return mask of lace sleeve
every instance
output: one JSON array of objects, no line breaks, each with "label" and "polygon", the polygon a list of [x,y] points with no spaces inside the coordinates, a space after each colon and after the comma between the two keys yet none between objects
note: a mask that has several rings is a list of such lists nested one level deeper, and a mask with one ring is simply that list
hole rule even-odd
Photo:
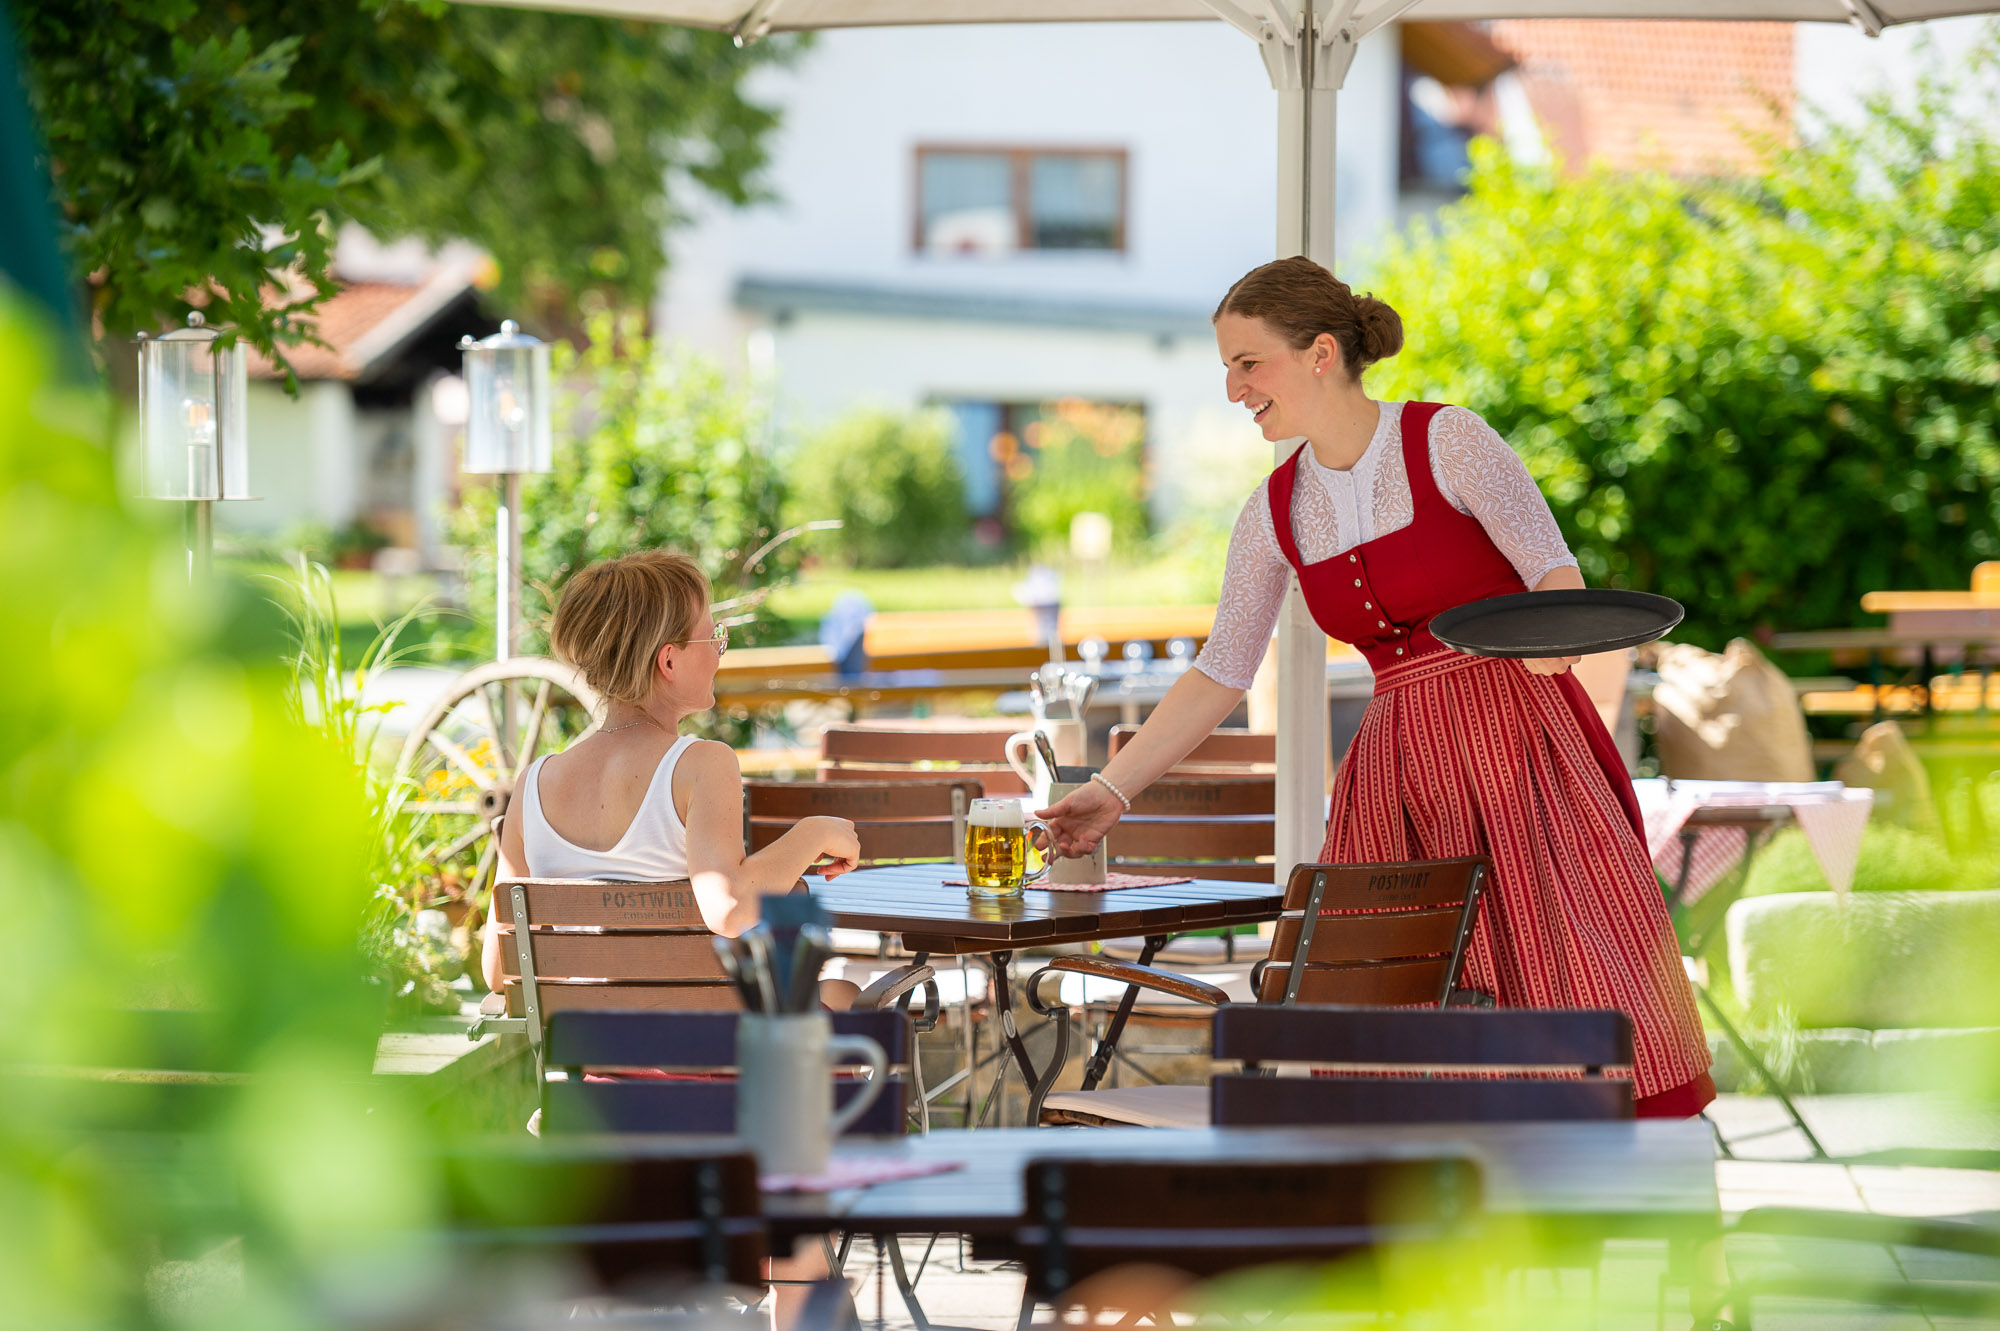
[{"label": "lace sleeve", "polygon": [[1193,665],[1227,688],[1249,690],[1264,656],[1290,584],[1292,568],[1279,549],[1273,533],[1266,486],[1260,485],[1241,510],[1229,544],[1224,578],[1214,626]]},{"label": "lace sleeve", "polygon": [[1511,446],[1477,414],[1463,408],[1447,407],[1434,418],[1430,438],[1433,469],[1444,497],[1460,510],[1475,516],[1530,589],[1555,568],[1577,565],[1540,490]]}]

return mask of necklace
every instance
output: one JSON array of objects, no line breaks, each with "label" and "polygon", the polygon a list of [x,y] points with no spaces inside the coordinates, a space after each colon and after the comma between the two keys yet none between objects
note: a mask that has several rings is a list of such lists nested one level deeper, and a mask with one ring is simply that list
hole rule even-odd
[{"label": "necklace", "polygon": [[642,715],[639,719],[616,726],[601,727],[597,733],[601,735],[612,733],[635,727],[642,724],[647,724],[663,730],[666,729],[658,721],[649,716]]}]

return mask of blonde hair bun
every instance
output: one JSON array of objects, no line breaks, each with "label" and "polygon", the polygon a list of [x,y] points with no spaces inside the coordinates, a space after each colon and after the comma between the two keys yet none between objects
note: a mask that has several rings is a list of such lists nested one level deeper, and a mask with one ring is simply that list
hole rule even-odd
[{"label": "blonde hair bun", "polygon": [[707,577],[691,558],[672,552],[651,549],[590,564],[570,578],[562,590],[550,634],[551,649],[558,658],[580,669],[588,683],[607,699],[643,704],[652,692],[655,659],[663,645],[688,642],[709,601],[711,588]]}]

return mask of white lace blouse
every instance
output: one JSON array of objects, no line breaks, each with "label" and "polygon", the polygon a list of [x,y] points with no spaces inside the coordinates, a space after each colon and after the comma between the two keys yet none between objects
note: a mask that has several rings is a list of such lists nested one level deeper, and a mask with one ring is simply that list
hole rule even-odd
[{"label": "white lace blouse", "polygon": [[[1435,415],[1430,432],[1430,462],[1442,497],[1460,512],[1475,516],[1530,589],[1555,568],[1576,565],[1542,494],[1511,446],[1481,418],[1465,408],[1445,407]],[[1293,500],[1294,539],[1305,562],[1321,561],[1409,525],[1415,514],[1402,448],[1400,402],[1382,402],[1376,431],[1361,458],[1348,472],[1328,469],[1307,449],[1297,470]],[[1248,690],[1265,653],[1293,573],[1275,537],[1267,486],[1260,482],[1243,507],[1233,531],[1215,624],[1194,665],[1224,686]]]}]

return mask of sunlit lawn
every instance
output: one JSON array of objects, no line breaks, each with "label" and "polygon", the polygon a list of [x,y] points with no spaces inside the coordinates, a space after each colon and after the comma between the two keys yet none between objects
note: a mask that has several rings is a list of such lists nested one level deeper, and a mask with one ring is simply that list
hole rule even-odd
[{"label": "sunlit lawn", "polygon": [[[798,581],[773,593],[766,604],[787,620],[816,622],[842,593],[851,590],[864,595],[876,611],[927,611],[1012,608],[1018,604],[1013,590],[1025,578],[1025,566],[950,566],[889,570],[868,570],[821,566],[804,573]],[[1156,561],[1143,564],[1111,567],[1096,571],[1070,569],[1062,575],[1062,599],[1068,605],[1160,605],[1205,604],[1214,600],[1219,568],[1212,578],[1180,561]]]}]

